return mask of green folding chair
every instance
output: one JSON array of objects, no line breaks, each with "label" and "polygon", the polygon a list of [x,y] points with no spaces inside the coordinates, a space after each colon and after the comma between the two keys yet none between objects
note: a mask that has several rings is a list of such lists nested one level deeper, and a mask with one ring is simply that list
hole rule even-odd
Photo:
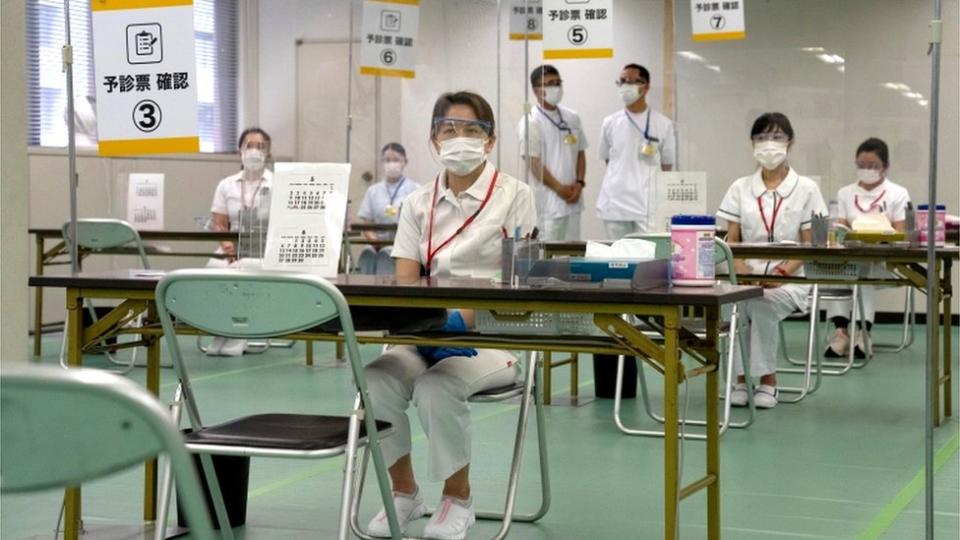
[{"label": "green folding chair", "polygon": [[[736,352],[735,348],[740,347],[744,370],[749,381],[749,366],[748,349],[744,341],[743,322],[740,317],[738,304],[733,304],[728,321],[722,323],[720,331],[721,345],[721,370],[726,365],[725,386],[721,397],[724,401],[723,412],[720,425],[720,435],[724,434],[728,428],[746,428],[754,422],[755,410],[752,393],[748,391],[748,414],[746,419],[738,422],[731,421],[731,409],[730,396],[733,386],[734,360]],[[627,435],[663,437],[663,430],[644,430],[628,427],[623,421],[620,414],[622,402],[621,393],[623,379],[625,356],[619,356],[618,362],[614,402],[614,421],[618,428]],[[635,233],[625,237],[644,239],[655,243],[655,258],[671,258],[673,248],[671,238],[668,233]],[[715,263],[725,266],[729,283],[736,285],[737,281],[732,251],[723,239],[715,238]],[[661,425],[664,421],[663,416],[656,413],[651,408],[644,367],[641,363],[637,369],[641,397],[646,414]],[[701,321],[684,321],[684,326],[703,339],[706,335],[706,329]],[[706,439],[703,433],[684,433],[683,438],[701,440]],[[701,426],[706,424],[705,420],[684,419],[683,424]],[[656,330],[648,334],[654,338],[659,338],[662,334]],[[652,321],[644,321],[649,327],[657,324]]]},{"label": "green folding chair", "polygon": [[[77,233],[76,244],[78,249],[84,249],[96,252],[101,250],[125,247],[132,247],[136,248],[142,268],[146,270],[150,268],[143,244],[138,232],[126,221],[115,219],[79,219],[77,223]],[[104,354],[111,363],[123,367],[113,372],[124,374],[130,371],[136,366],[137,349],[134,347],[128,362],[120,362],[104,344]],[[67,323],[65,321],[60,353],[60,364],[65,368],[69,367],[66,361],[66,347],[68,331]],[[70,222],[65,222],[62,228],[64,241],[68,248],[74,244]],[[84,307],[89,314],[92,322],[96,322],[98,318],[95,307],[85,300]],[[141,326],[142,316],[136,316],[131,322],[133,326]]]},{"label": "green folding chair", "polygon": [[[158,312],[179,383],[174,417],[185,407],[191,430],[185,437],[188,450],[199,454],[205,478],[209,487],[216,517],[225,538],[233,537],[211,455],[249,456],[312,459],[345,456],[338,538],[347,539],[350,504],[358,451],[368,446],[372,454],[382,499],[388,511],[388,521],[395,538],[400,538],[399,527],[392,503],[392,493],[379,443],[380,438],[393,432],[389,423],[375,420],[351,317],[346,300],[334,286],[320,277],[304,274],[212,269],[174,271],[158,282],[155,295]],[[350,416],[333,416],[278,413],[250,415],[213,425],[203,422],[176,334],[175,317],[177,324],[190,326],[211,334],[244,339],[284,336],[312,328],[339,317],[347,355],[357,392]],[[166,473],[161,471],[160,521],[165,524],[169,505]]]},{"label": "green folding chair", "polygon": [[55,368],[35,366],[20,368],[5,368],[0,378],[0,434],[4,448],[0,456],[0,493],[28,492],[60,487],[76,486],[139,465],[157,455],[164,455],[176,478],[183,508],[190,521],[193,539],[209,540],[214,536],[195,468],[184,446],[181,435],[171,421],[167,410],[143,388],[124,378],[99,370],[78,368],[67,371]]}]

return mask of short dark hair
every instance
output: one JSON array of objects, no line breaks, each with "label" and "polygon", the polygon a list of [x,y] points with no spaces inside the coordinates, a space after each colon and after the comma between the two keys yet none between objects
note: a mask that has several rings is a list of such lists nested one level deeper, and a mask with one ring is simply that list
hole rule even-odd
[{"label": "short dark hair", "polygon": [[857,149],[855,157],[858,157],[860,153],[869,152],[876,154],[882,162],[885,168],[889,168],[889,152],[887,144],[882,140],[872,136],[860,144]]},{"label": "short dark hair", "polygon": [[643,66],[635,63],[631,63],[624,66],[622,70],[631,69],[635,69],[639,71],[641,77],[649,84],[651,80],[649,71]]},{"label": "short dark hair", "polygon": [[778,112],[769,112],[763,114],[756,119],[751,129],[750,136],[752,138],[760,134],[775,131],[778,129],[787,135],[792,142],[795,138],[795,134],[791,124],[786,115]]},{"label": "short dark hair", "polygon": [[395,152],[401,155],[404,159],[408,158],[404,147],[400,143],[396,142],[391,142],[384,145],[381,151],[381,155],[390,150]]},{"label": "short dark hair", "polygon": [[495,119],[493,111],[488,102],[481,96],[475,93],[468,91],[456,91],[442,94],[435,103],[433,110],[431,125],[431,138],[435,137],[436,133],[436,128],[434,123],[437,119],[445,117],[450,108],[455,105],[464,105],[470,107],[478,119],[489,124],[489,128],[487,131],[488,136],[492,136],[495,131]]},{"label": "short dark hair", "polygon": [[254,134],[258,134],[262,136],[266,141],[268,145],[272,145],[272,141],[270,135],[265,131],[262,128],[254,126],[243,130],[238,139],[238,149],[242,149],[243,144],[246,138],[250,135]]},{"label": "short dark hair", "polygon": [[558,70],[553,65],[545,64],[538,67],[533,70],[530,75],[530,82],[532,87],[536,87],[540,85],[544,76],[549,75],[560,75]]}]

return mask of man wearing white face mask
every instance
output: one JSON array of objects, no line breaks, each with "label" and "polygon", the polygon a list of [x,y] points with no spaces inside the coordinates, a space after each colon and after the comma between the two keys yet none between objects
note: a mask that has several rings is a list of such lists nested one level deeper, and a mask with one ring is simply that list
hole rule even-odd
[{"label": "man wearing white face mask", "polygon": [[[265,232],[269,209],[269,193],[273,173],[265,167],[270,154],[271,137],[263,130],[253,126],[241,132],[238,143],[241,163],[240,171],[221,180],[215,191],[211,208],[211,222],[213,230],[218,231],[257,232],[241,235],[241,246],[232,241],[222,241],[217,252],[228,256],[226,260],[212,259],[208,266],[223,266],[235,262],[238,258],[263,256],[256,252],[264,244],[258,237]],[[206,351],[208,355],[238,356],[243,354],[246,341],[216,337]]]},{"label": "man wearing white face mask", "polygon": [[[575,111],[559,105],[563,94],[562,82],[558,70],[549,64],[534,68],[530,76],[531,87],[538,103],[525,119],[521,119],[518,125],[518,132],[521,149],[521,157],[527,158],[530,172],[534,179],[533,183],[540,222],[540,237],[545,240],[580,240],[580,216],[582,209],[582,191],[586,185],[585,181],[587,140],[581,126],[580,118]],[[530,151],[526,151],[528,136]]]},{"label": "man wearing white face mask", "polygon": [[[400,143],[392,142],[384,146],[381,152],[384,176],[382,181],[370,186],[367,190],[357,215],[362,223],[397,224],[402,204],[407,195],[415,191],[420,185],[403,173],[407,162],[406,151]],[[388,246],[380,248],[368,245],[363,249],[357,261],[361,274],[394,275],[394,264],[391,256],[392,248]],[[370,240],[392,240],[394,236],[391,232],[364,231],[364,236]]]},{"label": "man wearing white face mask", "polygon": [[604,118],[601,130],[600,158],[607,164],[596,205],[598,217],[604,221],[608,239],[616,240],[629,233],[650,231],[653,225],[650,221],[654,213],[655,182],[659,171],[671,171],[676,161],[676,146],[673,122],[665,116],[650,109],[646,100],[650,85],[650,74],[646,68],[637,64],[628,64],[623,69],[616,83],[625,108]]},{"label": "man wearing white face mask", "polygon": [[[434,106],[430,141],[445,169],[405,199],[393,250],[398,284],[418,279],[423,272],[432,277],[456,277],[491,278],[501,271],[501,240],[505,231],[529,236],[537,220],[531,187],[497,170],[486,158],[495,143],[495,118],[489,103],[476,93],[458,92],[441,95]],[[412,465],[411,425],[405,410],[414,404],[427,437],[427,469],[432,480],[443,481],[442,497],[421,536],[436,539],[463,539],[475,519],[469,475],[472,448],[468,397],[480,391],[514,384],[520,368],[515,357],[505,350],[440,347],[393,346],[366,368],[369,393],[378,418],[390,422],[396,432],[381,442],[394,493],[393,501],[402,530],[426,512]],[[473,322],[472,310],[450,310],[444,330],[463,333]],[[390,537],[385,511],[381,511],[368,523],[368,534],[379,537]]]},{"label": "man wearing white face mask", "polygon": [[[813,180],[798,174],[785,160],[794,139],[794,131],[787,117],[780,113],[766,113],[757,118],[751,130],[754,157],[761,167],[754,173],[734,181],[720,204],[716,215],[728,225],[727,241],[752,243],[811,242],[811,214],[826,214],[827,210],[819,189]],[[746,301],[741,305],[749,322],[749,354],[751,376],[759,378],[759,384],[753,391],[754,404],[759,408],[773,408],[778,402],[776,371],[780,321],[797,310],[806,311],[810,286],[798,284],[767,284],[763,297]],[[739,282],[750,283],[750,275],[802,276],[802,262],[797,260],[768,261],[736,259],[735,264]],[[740,353],[735,360],[738,379],[731,397],[731,404],[739,406],[747,405],[749,392]]]},{"label": "man wearing white face mask", "polygon": [[[855,229],[904,231],[906,210],[910,197],[906,189],[887,178],[886,173],[889,168],[889,151],[885,142],[877,138],[869,138],[858,146],[855,156],[857,182],[841,188],[838,193],[839,213],[839,223]],[[824,354],[829,357],[847,357],[851,342],[849,327],[852,305],[851,301],[838,301],[827,304],[827,314],[836,329]],[[875,313],[875,287],[865,285],[860,287],[863,304],[865,327],[858,332],[854,352],[856,357],[865,358],[869,353],[868,340],[863,336],[871,331]],[[876,267],[871,273],[876,277],[886,274],[886,269]]]}]

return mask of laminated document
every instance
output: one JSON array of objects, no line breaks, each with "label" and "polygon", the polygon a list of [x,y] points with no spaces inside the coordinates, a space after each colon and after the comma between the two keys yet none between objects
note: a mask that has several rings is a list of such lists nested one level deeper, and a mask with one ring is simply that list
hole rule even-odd
[{"label": "laminated document", "polygon": [[270,214],[263,268],[306,272],[329,278],[337,275],[344,228],[351,166],[345,163],[276,163],[272,184]]}]

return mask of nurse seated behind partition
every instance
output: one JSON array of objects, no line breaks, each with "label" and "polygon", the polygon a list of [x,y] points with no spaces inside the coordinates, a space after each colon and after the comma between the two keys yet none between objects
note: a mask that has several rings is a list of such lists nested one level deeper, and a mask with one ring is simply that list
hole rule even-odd
[{"label": "nurse seated behind partition", "polygon": [[[399,217],[400,209],[404,199],[418,188],[419,184],[405,175],[404,170],[407,164],[406,151],[400,143],[392,142],[385,145],[381,152],[381,160],[384,177],[381,181],[370,186],[367,190],[358,213],[358,217],[361,223],[372,224],[397,224]],[[391,255],[393,247],[368,245],[363,248],[358,260],[360,274],[394,275],[395,266]],[[364,231],[363,235],[366,239],[376,241],[391,241],[395,235],[388,231]]]},{"label": "nurse seated behind partition", "polygon": [[[502,230],[531,233],[538,222],[531,188],[495,168],[487,159],[496,139],[493,109],[484,98],[468,91],[442,94],[434,105],[430,135],[431,145],[445,168],[432,181],[420,187],[405,200],[393,249],[397,281],[417,280],[423,269],[429,277],[463,277],[492,278],[500,271]],[[371,399],[379,418],[391,422],[397,432],[381,442],[393,486],[395,507],[402,528],[424,515],[426,509],[415,478],[411,454],[411,431],[406,411],[413,402],[427,437],[427,470],[431,480],[444,481],[441,499],[422,533],[427,538],[462,539],[475,520],[469,477],[472,446],[468,397],[480,391],[514,384],[519,370],[517,359],[506,350],[431,347],[393,346],[366,368]],[[455,332],[464,330],[473,323],[473,312],[465,310],[450,311],[445,329]],[[385,513],[381,510],[368,525],[369,534],[381,537],[390,536]]]}]

